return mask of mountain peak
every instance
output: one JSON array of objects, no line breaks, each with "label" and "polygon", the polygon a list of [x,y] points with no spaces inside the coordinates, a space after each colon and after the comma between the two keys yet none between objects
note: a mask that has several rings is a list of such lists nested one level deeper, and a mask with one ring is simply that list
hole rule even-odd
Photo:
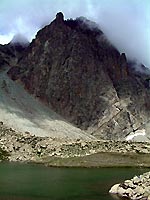
[{"label": "mountain peak", "polygon": [[[120,54],[116,48],[107,41],[106,37],[96,24],[82,17],[82,18],[64,20],[63,13],[58,12],[55,20],[38,32],[36,37],[29,46],[26,51],[19,60],[16,67],[11,68],[8,73],[13,80],[20,80],[28,91],[66,119],[80,128],[87,130],[98,138],[107,139],[119,139],[124,137],[134,131],[148,120],[150,115],[150,103],[144,84],[144,80],[140,80],[131,73],[126,57],[124,53]],[[150,82],[147,79],[147,84]]]},{"label": "mountain peak", "polygon": [[29,45],[29,42],[27,38],[23,35],[19,33],[15,35],[14,36],[11,41],[10,43],[11,45],[15,45],[16,47],[16,45],[27,46]]},{"label": "mountain peak", "polygon": [[56,15],[56,20],[59,21],[64,21],[64,16],[62,12],[58,12]]},{"label": "mountain peak", "polygon": [[55,22],[59,24],[63,22],[64,22],[64,16],[62,12],[58,12],[56,15],[56,17]]}]

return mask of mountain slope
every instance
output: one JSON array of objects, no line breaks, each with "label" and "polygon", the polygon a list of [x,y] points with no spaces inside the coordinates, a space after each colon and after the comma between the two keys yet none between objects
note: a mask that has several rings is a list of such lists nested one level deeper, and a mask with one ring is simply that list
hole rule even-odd
[{"label": "mountain slope", "polygon": [[20,80],[28,91],[66,119],[80,128],[85,130],[98,138],[107,139],[123,139],[128,135],[144,128],[149,121],[150,117],[150,91],[148,87],[145,87],[145,79],[141,76],[136,75],[129,64],[124,53],[120,54],[115,47],[112,46],[101,30],[87,20],[80,18],[73,20],[69,20],[65,21],[62,13],[58,13],[55,20],[49,25],[45,27],[37,33],[36,39],[32,41],[15,67],[11,68],[8,73],[13,80]]},{"label": "mountain slope", "polygon": [[77,128],[66,122],[58,115],[43,105],[37,100],[27,93],[22,86],[17,83],[13,82],[7,75],[7,69],[0,71],[0,121],[3,121],[9,127],[21,132],[29,132],[33,135],[40,136],[48,136],[52,138],[57,138],[65,140],[69,140],[80,139],[88,140],[91,138],[95,138],[89,136],[85,133]]}]

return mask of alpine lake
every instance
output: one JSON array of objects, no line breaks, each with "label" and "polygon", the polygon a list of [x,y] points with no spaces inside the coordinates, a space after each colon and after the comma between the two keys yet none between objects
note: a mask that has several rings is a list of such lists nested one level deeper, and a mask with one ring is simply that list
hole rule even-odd
[{"label": "alpine lake", "polygon": [[133,168],[125,167],[127,168],[122,167],[118,168],[117,167],[101,168],[77,168],[71,167],[72,168],[60,167],[46,167],[40,164],[22,164],[6,162],[0,162],[0,200],[113,200],[114,198],[109,193],[109,189],[115,184],[131,178],[135,175],[141,174],[147,171],[149,171],[148,168],[139,168],[131,167]]}]

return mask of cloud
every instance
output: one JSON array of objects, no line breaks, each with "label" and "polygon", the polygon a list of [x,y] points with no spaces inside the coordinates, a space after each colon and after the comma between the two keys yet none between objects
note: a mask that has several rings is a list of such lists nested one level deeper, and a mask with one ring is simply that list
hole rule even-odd
[{"label": "cloud", "polygon": [[24,1],[20,0],[0,0],[0,43],[7,43],[14,35],[18,33],[23,34],[30,40],[34,38],[36,33],[39,29],[45,25],[50,23],[54,19],[57,12],[61,11],[65,14],[65,18],[74,18],[82,16],[86,17],[91,20],[95,21],[113,44],[117,47],[120,52],[125,52],[128,58],[136,59],[137,61],[141,62],[145,65],[150,67],[150,37],[149,39],[150,31],[150,11],[150,0],[77,0],[73,1],[67,0],[28,0]]},{"label": "cloud", "polygon": [[11,34],[1,35],[0,36],[0,42],[1,44],[5,44],[9,43],[12,39],[14,35],[15,34],[9,33]]}]

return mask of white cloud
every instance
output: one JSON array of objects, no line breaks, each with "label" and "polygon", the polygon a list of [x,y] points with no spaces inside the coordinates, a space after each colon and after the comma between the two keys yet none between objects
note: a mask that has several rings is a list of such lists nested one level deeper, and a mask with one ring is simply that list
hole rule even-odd
[{"label": "white cloud", "polygon": [[91,20],[95,21],[100,26],[102,30],[107,36],[110,40],[121,52],[125,52],[129,58],[135,58],[147,66],[150,66],[150,37],[149,39],[150,31],[150,11],[150,0],[77,0],[73,1],[67,0],[25,0],[27,1],[19,0],[0,0],[0,43],[7,41],[11,39],[10,35],[18,33],[18,32],[24,34],[30,41],[32,37],[33,38],[39,28],[40,29],[44,25],[49,23],[55,18],[55,14],[60,11],[64,12],[65,18],[74,18],[84,16]]},{"label": "white cloud", "polygon": [[0,35],[0,42],[1,44],[5,44],[9,43],[12,39],[14,35],[15,34],[11,33],[7,35]]}]

